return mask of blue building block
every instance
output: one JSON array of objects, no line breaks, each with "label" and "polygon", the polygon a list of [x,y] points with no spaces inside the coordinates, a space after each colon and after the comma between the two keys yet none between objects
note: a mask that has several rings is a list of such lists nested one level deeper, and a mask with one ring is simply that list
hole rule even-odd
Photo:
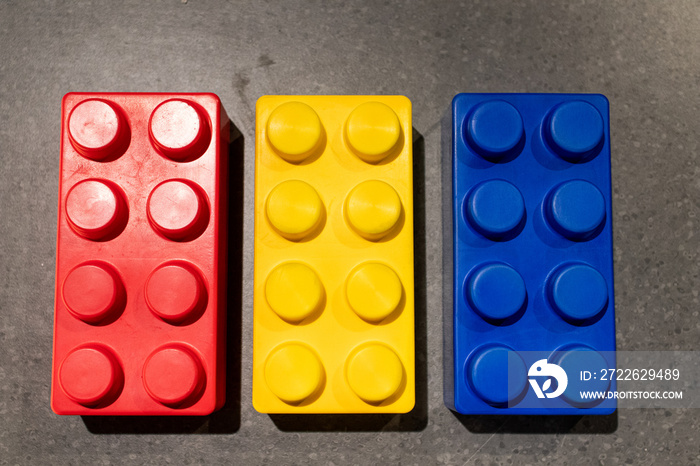
[{"label": "blue building block", "polygon": [[[582,382],[580,372],[614,367],[615,331],[612,253],[609,104],[603,95],[555,94],[458,94],[443,122],[443,180],[445,377],[444,398],[448,408],[466,414],[609,414],[617,408],[614,399],[582,400],[580,390],[614,390],[616,383],[595,378]],[[557,367],[564,369],[568,380],[562,383]]]}]

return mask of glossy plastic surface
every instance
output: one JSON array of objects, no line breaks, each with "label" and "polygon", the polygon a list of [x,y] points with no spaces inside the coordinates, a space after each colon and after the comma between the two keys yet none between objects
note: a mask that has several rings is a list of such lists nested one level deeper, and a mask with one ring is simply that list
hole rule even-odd
[{"label": "glossy plastic surface", "polygon": [[[611,208],[609,106],[606,97],[598,95],[539,94],[457,94],[443,123],[444,248],[445,404],[463,414],[608,414],[615,408],[614,402],[584,407],[564,396],[538,407],[532,391],[526,391],[528,369],[534,362],[516,352],[542,352],[552,360],[569,350],[580,348],[603,352],[615,351],[615,342]],[[583,357],[569,355],[568,361]]]},{"label": "glossy plastic surface", "polygon": [[57,253],[53,368],[51,404],[57,414],[102,415],[206,415],[224,404],[225,354],[226,203],[227,199],[229,121],[217,97],[212,94],[70,94],[63,98]]},{"label": "glossy plastic surface", "polygon": [[258,411],[268,413],[403,413],[411,410],[415,404],[413,234],[411,103],[403,96],[264,96],[257,102],[256,129],[254,353],[253,357],[253,405]]}]

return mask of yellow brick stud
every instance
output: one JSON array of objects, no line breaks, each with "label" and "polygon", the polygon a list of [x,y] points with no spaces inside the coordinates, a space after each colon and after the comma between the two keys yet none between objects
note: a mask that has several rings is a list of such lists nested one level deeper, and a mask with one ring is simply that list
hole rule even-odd
[{"label": "yellow brick stud", "polygon": [[265,295],[268,303],[274,312],[285,321],[292,323],[298,323],[320,311],[325,300],[325,293],[323,285],[316,273],[306,265],[295,261],[278,265],[268,276],[265,286]]},{"label": "yellow brick stud", "polygon": [[401,137],[401,128],[399,120],[395,112],[388,106],[379,102],[368,102],[360,105],[351,112],[345,124],[345,135],[348,143],[358,157],[369,163],[378,163],[390,155]]},{"label": "yellow brick stud", "polygon": [[401,201],[395,190],[385,182],[377,180],[370,180],[361,183],[352,189],[347,197],[345,205],[345,212],[347,220],[352,228],[359,234],[369,240],[376,241],[381,239],[394,229],[401,215]]},{"label": "yellow brick stud", "polygon": [[323,139],[324,130],[317,113],[309,106],[300,102],[288,102],[277,107],[269,117],[266,128],[268,140],[279,156],[288,161],[294,163],[302,162],[318,149]]},{"label": "yellow brick stud", "polygon": [[397,309],[402,299],[403,291],[401,282],[395,271],[386,265],[378,263],[367,263],[359,266],[352,272],[347,282],[346,293],[349,304],[355,313],[364,320],[373,323],[377,323],[385,319]]},{"label": "yellow brick stud", "polygon": [[269,222],[277,232],[288,239],[296,241],[301,240],[310,235],[320,226],[325,216],[324,205],[315,189],[305,182],[298,180],[290,180],[278,184],[269,194],[266,206],[266,212]]},{"label": "yellow brick stud", "polygon": [[281,400],[289,404],[299,404],[312,397],[321,390],[325,380],[325,372],[322,364],[315,352],[305,345],[296,343],[288,343],[280,346],[271,353],[265,364],[265,381],[272,392]]},{"label": "yellow brick stud", "polygon": [[379,404],[395,395],[403,383],[403,366],[399,358],[394,351],[382,344],[376,343],[369,343],[353,351],[347,361],[346,376],[348,383],[357,396],[369,404]]}]

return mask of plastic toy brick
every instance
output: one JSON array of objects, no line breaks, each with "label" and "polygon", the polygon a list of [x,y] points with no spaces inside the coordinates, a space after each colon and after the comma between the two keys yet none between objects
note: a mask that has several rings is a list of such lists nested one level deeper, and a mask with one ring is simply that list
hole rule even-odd
[{"label": "plastic toy brick", "polygon": [[230,124],[217,96],[210,94],[70,94],[63,98],[57,254],[52,407],[57,414],[106,415],[205,415],[221,407],[224,401],[227,162]]},{"label": "plastic toy brick", "polygon": [[[577,391],[581,384],[571,377],[562,395],[541,401],[528,382],[542,373],[542,358],[565,369],[589,361],[595,368],[610,367],[609,352],[615,351],[611,217],[609,103],[603,95],[537,94],[457,94],[443,125],[444,248],[445,404],[462,414],[607,414],[616,409],[613,401],[586,404]],[[607,389],[607,382],[597,382],[594,389]],[[555,387],[549,381],[541,386]]]},{"label": "plastic toy brick", "polygon": [[262,413],[400,413],[410,411],[415,403],[413,239],[411,101],[401,96],[266,96],[258,99],[256,118],[255,255],[253,405]]}]

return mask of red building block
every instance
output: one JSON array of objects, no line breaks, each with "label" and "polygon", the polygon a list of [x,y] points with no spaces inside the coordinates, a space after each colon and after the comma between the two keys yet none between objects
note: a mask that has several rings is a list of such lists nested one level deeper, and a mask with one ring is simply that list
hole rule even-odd
[{"label": "red building block", "polygon": [[57,414],[104,415],[207,415],[224,404],[225,360],[225,305],[228,155],[230,123],[216,94],[82,94],[70,93],[63,98],[57,251],[52,407]]}]

